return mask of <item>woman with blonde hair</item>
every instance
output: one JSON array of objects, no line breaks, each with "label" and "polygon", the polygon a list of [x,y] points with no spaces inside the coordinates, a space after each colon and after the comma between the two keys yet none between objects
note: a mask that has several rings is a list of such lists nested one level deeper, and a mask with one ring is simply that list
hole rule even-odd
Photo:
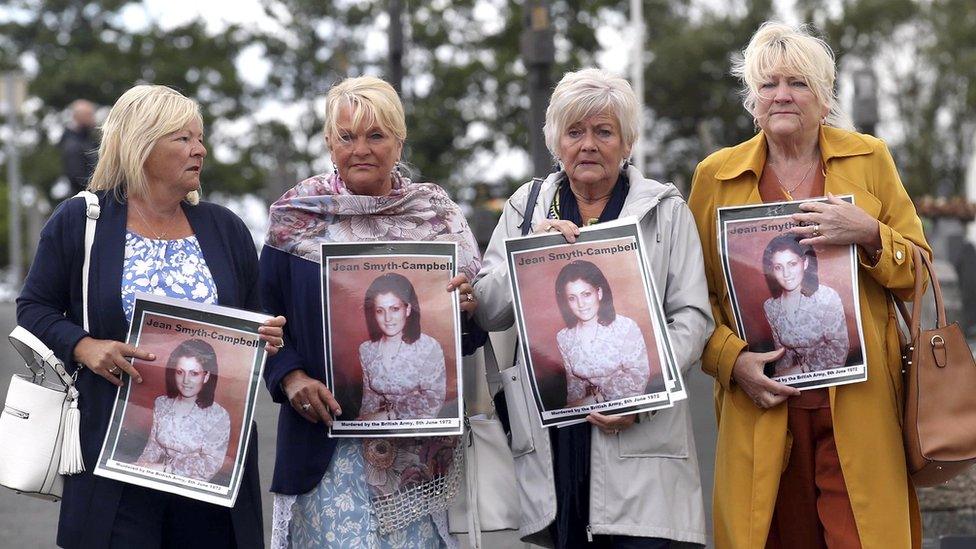
[{"label": "woman with blonde hair", "polygon": [[[334,167],[333,173],[311,176],[288,191],[271,206],[268,241],[261,254],[262,296],[264,307],[291,319],[285,333],[286,347],[266,365],[264,376],[273,400],[280,404],[276,461],[271,490],[275,493],[273,547],[371,547],[424,548],[455,545],[457,541],[447,530],[446,509],[458,482],[458,437],[330,438],[326,427],[343,411],[326,385],[320,265],[322,243],[409,240],[444,240],[458,243],[458,274],[444,291],[458,291],[463,320],[476,306],[469,281],[481,267],[477,246],[458,206],[434,183],[415,183],[400,174],[399,165],[407,133],[403,107],[393,87],[380,79],[366,76],[342,80],[329,91],[325,107],[325,137]],[[376,350],[388,356],[387,375],[399,368],[406,372],[419,366],[414,360],[397,360],[395,337]],[[366,393],[361,400],[368,409],[373,398]],[[407,409],[423,403],[397,403]],[[356,418],[355,410],[349,410],[347,418]]]},{"label": "woman with blonde hair", "polygon": [[[104,124],[98,163],[88,188],[98,196],[98,212],[88,210],[85,199],[71,198],[60,205],[42,230],[38,250],[17,303],[17,321],[46,343],[76,376],[80,395],[82,455],[88,470],[65,478],[57,544],[69,548],[138,547],[259,547],[263,545],[256,431],[252,429],[243,482],[235,506],[230,509],[103,478],[90,473],[97,459],[123,373],[139,384],[143,378],[128,358],[152,362],[158,357],[124,343],[133,312],[135,291],[258,311],[257,254],[245,224],[226,208],[199,200],[201,170],[207,152],[203,142],[203,124],[198,104],[169,87],[138,84],[117,100]],[[85,259],[85,225],[88,214],[98,217],[92,248],[88,288],[82,288],[82,266]],[[277,317],[260,329],[270,355],[283,344],[284,317]],[[87,292],[88,311],[83,311],[83,292]],[[89,330],[82,328],[87,315]]]},{"label": "woman with blonde hair", "polygon": [[[768,21],[755,33],[733,70],[744,83],[744,104],[759,130],[753,139],[710,155],[696,168],[690,200],[704,248],[710,300],[717,326],[705,348],[701,367],[716,379],[718,435],[713,506],[716,547],[872,547],[881,548],[916,547],[920,544],[920,520],[914,491],[906,471],[899,420],[903,396],[897,325],[889,294],[910,298],[914,282],[913,244],[929,252],[919,219],[884,142],[872,136],[856,133],[835,96],[835,61],[829,46],[804,28]],[[726,206],[824,197],[828,200],[802,204],[790,232],[803,247],[857,246],[859,290],[868,373],[866,382],[801,392],[764,376],[764,365],[780,360],[788,348],[762,353],[750,351],[740,334],[736,334],[716,240],[716,209]],[[811,323],[806,333],[793,333],[795,340],[810,339],[830,326]],[[854,195],[854,204],[837,199],[835,195]]]}]

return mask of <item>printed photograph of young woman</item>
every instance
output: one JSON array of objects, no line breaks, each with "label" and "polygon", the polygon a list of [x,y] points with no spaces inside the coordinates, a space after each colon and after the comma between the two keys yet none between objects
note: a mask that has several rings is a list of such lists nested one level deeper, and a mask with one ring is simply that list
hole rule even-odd
[{"label": "printed photograph of young woman", "polygon": [[567,380],[567,406],[571,407],[608,401],[643,394],[650,377],[647,347],[636,321],[615,312],[612,289],[603,272],[593,262],[578,260],[567,264],[560,270],[555,283],[556,302],[566,326],[557,333],[556,337]]},{"label": "printed photograph of young woman", "polygon": [[428,419],[436,417],[445,403],[447,379],[444,352],[436,340],[421,331],[421,308],[415,288],[404,275],[389,272],[374,279],[365,293],[363,308],[369,339],[359,346],[359,357],[363,372],[363,395],[358,420]]},{"label": "printed photograph of young woman", "polygon": [[764,250],[762,263],[765,280],[771,295],[763,304],[763,309],[772,332],[775,349],[785,348],[785,352],[775,365],[775,376],[826,370],[845,366],[850,349],[850,345],[843,303],[836,290],[820,282],[817,255],[813,248],[799,243],[801,236],[783,234],[772,239]]}]

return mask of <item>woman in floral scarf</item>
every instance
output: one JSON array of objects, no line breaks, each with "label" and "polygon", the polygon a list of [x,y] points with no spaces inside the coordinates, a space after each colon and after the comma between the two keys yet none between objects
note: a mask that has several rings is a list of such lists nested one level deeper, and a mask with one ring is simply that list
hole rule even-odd
[{"label": "woman in floral scarf", "polygon": [[399,174],[398,164],[406,134],[403,106],[391,85],[374,77],[348,78],[332,88],[327,96],[325,132],[336,173],[311,177],[295,186],[271,206],[268,241],[261,255],[262,297],[266,310],[287,313],[290,322],[285,334],[285,345],[265,369],[265,380],[274,400],[283,404],[279,415],[277,456],[271,491],[275,493],[272,547],[380,547],[401,548],[456,547],[457,541],[447,532],[446,507],[461,473],[453,465],[459,437],[377,439],[327,438],[327,425],[343,411],[326,385],[320,283],[321,243],[403,240],[444,240],[457,242],[459,273],[445,290],[458,292],[463,316],[477,307],[470,283],[481,266],[477,245],[458,207],[437,184],[411,182]]}]

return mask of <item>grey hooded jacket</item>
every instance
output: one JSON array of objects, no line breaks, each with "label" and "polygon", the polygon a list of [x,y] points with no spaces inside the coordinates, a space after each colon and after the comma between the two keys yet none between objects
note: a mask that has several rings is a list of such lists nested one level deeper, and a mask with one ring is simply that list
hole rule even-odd
[{"label": "grey hooded jacket", "polygon": [[[589,533],[663,538],[694,544],[706,544],[706,531],[701,484],[687,400],[657,413],[642,413],[637,423],[615,435],[608,435],[592,427],[589,523]],[[714,327],[708,297],[700,243],[690,210],[675,187],[644,178],[636,168],[628,167],[630,189],[619,217],[638,216],[654,282],[662,296],[668,331],[679,366],[685,376],[698,369],[702,349]],[[552,546],[546,528],[555,519],[556,501],[550,441],[547,430],[540,426],[525,366],[520,363],[501,372],[512,429],[511,445],[520,493],[521,517],[520,534],[525,541]],[[483,259],[483,266],[473,285],[480,304],[474,315],[485,330],[498,331],[509,328],[515,321],[503,240],[519,235],[531,183],[526,183],[509,198]],[[547,176],[531,215],[533,229],[543,220],[553,201],[562,172]]]}]

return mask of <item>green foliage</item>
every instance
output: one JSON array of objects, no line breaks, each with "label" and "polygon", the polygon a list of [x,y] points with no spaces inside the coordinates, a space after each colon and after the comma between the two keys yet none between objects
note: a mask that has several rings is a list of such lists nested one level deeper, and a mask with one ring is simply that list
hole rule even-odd
[{"label": "green foliage", "polygon": [[[25,16],[0,25],[0,65],[12,66],[14,59],[27,59],[37,67],[29,86],[29,94],[41,100],[41,107],[27,114],[23,126],[33,129],[32,144],[26,148],[24,161],[25,181],[49,189],[60,174],[57,152],[54,148],[61,113],[74,99],[85,98],[101,105],[111,105],[126,90],[138,83],[168,84],[200,102],[207,123],[220,119],[234,119],[246,114],[244,88],[234,63],[237,52],[251,42],[250,34],[234,26],[217,35],[209,34],[203,21],[197,21],[166,31],[153,24],[143,30],[131,30],[122,25],[119,13],[132,0],[105,0],[98,2],[62,0],[12,0],[7,9],[21,11]],[[208,188],[239,192],[257,189],[261,186],[264,174],[241,178],[239,173],[248,167],[233,163],[222,163],[211,156],[205,169],[205,182]]]},{"label": "green foliage", "polygon": [[[215,34],[200,20],[167,30],[150,21],[146,28],[134,29],[123,26],[121,12],[138,0],[7,0],[4,8],[17,16],[0,25],[0,70],[23,63],[33,70],[29,94],[37,99],[24,121],[24,181],[46,189],[61,175],[55,142],[64,108],[80,96],[107,106],[136,82],[171,84],[201,102],[209,129],[243,120],[248,130],[239,136],[211,130],[207,139],[211,152],[202,175],[206,189],[234,194],[264,189],[268,198],[323,167],[321,98],[338,79],[361,74],[388,75],[388,2],[377,0],[260,0],[275,30],[260,30],[231,26]],[[523,3],[494,0],[442,0],[434,2],[403,2],[404,72],[402,96],[407,113],[408,139],[404,158],[417,167],[420,177],[455,189],[499,176],[472,170],[475,160],[502,158],[511,151],[529,149],[527,72],[518,48],[524,22]],[[972,150],[976,119],[976,4],[968,0],[798,0],[794,6],[800,20],[812,22],[834,48],[842,68],[848,59],[872,60],[895,76],[881,100],[895,106],[898,133],[889,137],[905,182],[913,193],[930,192],[935,183],[957,191]],[[696,162],[719,147],[733,145],[753,135],[752,118],[742,108],[738,82],[729,75],[730,61],[764,20],[784,17],[773,0],[734,0],[719,7],[704,1],[645,0],[646,47],[645,102],[652,119],[648,147],[655,152],[649,175],[681,183],[689,181]],[[550,1],[551,24],[556,36],[557,58],[550,77],[553,86],[563,72],[593,65],[599,48],[597,29],[625,21],[630,3],[622,0]],[[271,64],[266,85],[251,88],[239,74],[238,54],[247,47],[257,48]],[[296,121],[255,120],[254,113],[270,101],[290,106]],[[489,23],[475,22],[488,6],[496,14]],[[528,172],[500,183],[515,185],[529,176]],[[900,58],[915,58],[906,68]]]}]

